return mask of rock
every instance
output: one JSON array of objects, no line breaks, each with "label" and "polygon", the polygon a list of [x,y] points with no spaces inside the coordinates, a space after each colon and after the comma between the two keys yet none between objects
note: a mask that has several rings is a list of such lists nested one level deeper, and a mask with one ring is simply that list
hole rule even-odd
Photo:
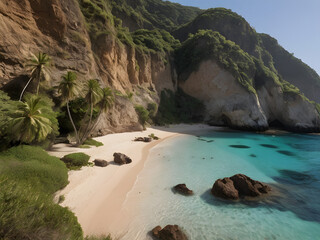
[{"label": "rock", "polygon": [[179,227],[178,225],[168,225],[162,229],[161,228],[160,226],[155,227],[152,231],[153,235],[154,236],[158,239],[163,240],[185,240],[189,239],[187,237],[182,231]]},{"label": "rock", "polygon": [[132,161],[133,160],[124,154],[120,153],[115,153],[113,154],[114,158],[114,162],[120,165],[127,164],[131,163]]},{"label": "rock", "polygon": [[214,184],[211,190],[211,192],[214,196],[226,199],[231,199],[235,200],[239,199],[239,195],[237,189],[235,189],[233,182],[230,178],[224,178],[222,179],[218,179]]},{"label": "rock", "polygon": [[157,225],[159,226],[157,226],[154,228],[153,228],[152,232],[153,236],[157,237],[157,239],[159,235],[159,231],[162,229],[161,226]]},{"label": "rock", "polygon": [[133,140],[135,141],[150,142],[152,141],[152,138],[150,137],[137,137]]},{"label": "rock", "polygon": [[245,175],[241,174],[237,174],[229,178],[218,179],[214,184],[211,190],[212,194],[217,197],[228,199],[236,200],[240,198],[247,197],[257,197],[267,193],[271,191],[271,188],[267,185],[260,182],[252,179]]},{"label": "rock", "polygon": [[186,184],[179,184],[175,186],[174,189],[177,192],[183,195],[184,195],[188,196],[193,195],[193,191],[187,188]]},{"label": "rock", "polygon": [[265,187],[266,185],[265,185],[260,182],[254,180],[245,175],[241,174],[236,174],[238,175],[235,175],[230,178],[233,182],[234,186],[238,191],[240,196],[249,196],[254,197],[262,195],[260,194],[266,192]]},{"label": "rock", "polygon": [[96,159],[92,162],[94,162],[96,166],[102,167],[106,167],[108,164],[109,163],[105,160],[100,159]]}]

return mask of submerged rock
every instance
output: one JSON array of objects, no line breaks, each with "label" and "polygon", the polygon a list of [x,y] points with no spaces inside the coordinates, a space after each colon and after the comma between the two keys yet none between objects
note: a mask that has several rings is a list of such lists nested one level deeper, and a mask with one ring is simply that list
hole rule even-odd
[{"label": "submerged rock", "polygon": [[102,167],[106,167],[108,164],[109,163],[105,160],[100,159],[96,159],[93,161],[96,166]]},{"label": "submerged rock", "polygon": [[187,184],[179,184],[175,186],[174,189],[177,192],[183,195],[184,195],[188,196],[193,195],[193,191],[189,189],[186,185]]},{"label": "submerged rock", "polygon": [[132,161],[133,160],[124,154],[120,153],[115,153],[113,154],[114,158],[114,162],[120,165],[127,164],[131,163]]},{"label": "submerged rock", "polygon": [[271,191],[271,188],[267,185],[260,182],[252,179],[245,175],[241,174],[237,174],[229,178],[218,179],[214,184],[211,190],[211,192],[214,196],[226,199],[238,200],[239,198],[248,197],[257,197],[267,193]]},{"label": "submerged rock", "polygon": [[250,146],[242,145],[229,145],[229,147],[236,148],[245,149],[250,148]]},{"label": "submerged rock", "polygon": [[155,227],[152,231],[153,236],[161,240],[188,240],[188,238],[187,237],[179,227],[178,225],[168,225],[162,229],[160,226]]}]

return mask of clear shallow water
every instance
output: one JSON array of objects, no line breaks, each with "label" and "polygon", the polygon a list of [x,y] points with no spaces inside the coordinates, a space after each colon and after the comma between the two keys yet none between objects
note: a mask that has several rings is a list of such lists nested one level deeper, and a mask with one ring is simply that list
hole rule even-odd
[{"label": "clear shallow water", "polygon": [[[170,139],[152,149],[150,156],[132,191],[128,194],[127,201],[138,201],[137,214],[126,235],[123,239],[151,239],[147,234],[152,228],[158,225],[177,224],[184,228],[191,239],[208,240],[223,240],[228,239],[255,240],[288,239],[295,240],[320,239],[320,137],[290,134],[281,136],[262,135],[242,132],[213,132],[199,137],[193,136],[182,136]],[[238,173],[243,173],[254,179],[276,185],[281,194],[280,198],[270,198],[266,201],[255,203],[242,202],[238,203],[231,203],[214,198],[209,192],[216,179],[231,176]],[[188,187],[194,191],[195,195],[191,197],[187,197],[172,193],[171,188],[180,183],[186,183]]]}]

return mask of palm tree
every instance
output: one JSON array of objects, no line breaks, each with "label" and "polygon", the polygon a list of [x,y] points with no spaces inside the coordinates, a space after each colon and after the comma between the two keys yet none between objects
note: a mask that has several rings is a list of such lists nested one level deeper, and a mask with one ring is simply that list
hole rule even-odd
[{"label": "palm tree", "polygon": [[80,91],[80,86],[77,82],[77,77],[76,73],[68,71],[67,74],[62,76],[62,80],[59,85],[58,90],[61,94],[62,99],[66,102],[66,104],[68,115],[74,130],[76,137],[76,141],[78,145],[80,142],[79,135],[71,115],[70,111],[69,102],[79,95]]},{"label": "palm tree", "polygon": [[21,101],[24,93],[28,86],[32,80],[36,80],[37,82],[37,96],[39,92],[40,83],[43,78],[47,75],[47,68],[49,65],[50,60],[49,56],[45,53],[38,53],[38,56],[37,56],[33,54],[32,58],[29,60],[27,65],[26,66],[29,71],[30,69],[31,75],[31,76],[29,80],[23,89],[20,96],[19,100]]},{"label": "palm tree", "polygon": [[13,138],[15,140],[26,143],[30,143],[35,141],[40,142],[46,139],[48,135],[54,131],[53,123],[50,118],[50,115],[54,114],[50,105],[45,102],[41,101],[41,97],[31,95],[26,97],[26,101],[22,102],[18,105],[18,109],[12,114],[10,123],[10,127]]},{"label": "palm tree", "polygon": [[[99,84],[98,80],[94,79],[90,79],[85,86],[85,93],[86,91],[85,99],[89,104],[89,110],[88,108],[89,114],[89,119],[85,130],[81,139],[80,139],[82,144],[86,139],[89,134],[89,132],[88,132],[91,126],[93,114],[93,110],[96,104],[102,99],[103,95],[103,91]],[[85,117],[84,120],[86,117],[85,115]]]},{"label": "palm tree", "polygon": [[99,108],[99,112],[95,122],[91,127],[89,131],[90,134],[94,128],[98,125],[100,119],[99,116],[100,116],[102,112],[106,112],[110,109],[113,104],[115,99],[114,96],[113,91],[108,87],[104,88],[103,87],[102,92],[103,94],[101,99],[100,100],[97,104]]}]

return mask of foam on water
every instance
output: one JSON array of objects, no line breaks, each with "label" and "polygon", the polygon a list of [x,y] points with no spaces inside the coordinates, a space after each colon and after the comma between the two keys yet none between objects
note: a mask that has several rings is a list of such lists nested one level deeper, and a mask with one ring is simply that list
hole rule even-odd
[{"label": "foam on water", "polygon": [[[154,227],[158,225],[177,224],[185,229],[191,239],[207,240],[242,239],[262,240],[273,239],[284,240],[288,239],[295,240],[320,239],[320,137],[312,136],[291,134],[279,136],[275,136],[238,132],[211,132],[204,136],[181,136],[164,142],[153,148],[145,167],[139,177],[133,190],[129,193],[126,201],[137,201],[137,214],[130,227],[124,239],[152,239],[147,234]],[[231,203],[217,199],[209,193],[215,179],[231,176],[238,173],[243,173],[254,179],[278,186],[282,197],[256,203]],[[180,183],[186,183],[188,187],[194,191],[195,195],[190,197],[181,196],[172,192],[171,188]]]}]

